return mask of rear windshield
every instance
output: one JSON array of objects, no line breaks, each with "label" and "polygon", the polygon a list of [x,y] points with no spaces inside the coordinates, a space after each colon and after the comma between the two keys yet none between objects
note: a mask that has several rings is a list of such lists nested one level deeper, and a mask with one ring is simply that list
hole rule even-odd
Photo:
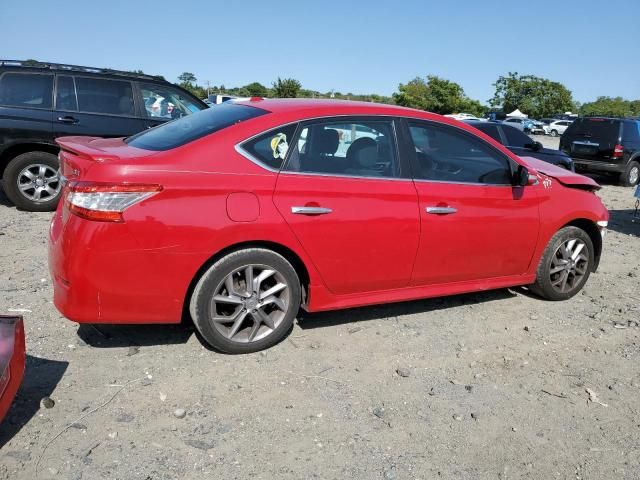
[{"label": "rear windshield", "polygon": [[269,113],[265,110],[251,106],[229,103],[225,103],[167,123],[152,129],[141,132],[126,139],[126,143],[137,148],[159,151],[169,150],[185,144],[243,121]]},{"label": "rear windshield", "polygon": [[574,121],[565,134],[580,137],[597,139],[616,142],[620,132],[620,120],[613,119],[593,118],[582,118]]}]

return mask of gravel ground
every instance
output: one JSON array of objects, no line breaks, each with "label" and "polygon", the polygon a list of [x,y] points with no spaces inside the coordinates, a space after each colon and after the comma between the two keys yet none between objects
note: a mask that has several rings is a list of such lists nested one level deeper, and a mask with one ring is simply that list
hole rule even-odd
[{"label": "gravel ground", "polygon": [[[289,339],[263,353],[231,357],[207,350],[189,326],[79,326],[62,318],[54,308],[46,261],[46,236],[50,215],[18,212],[0,195],[0,313],[24,308],[28,348],[26,378],[0,433],[0,479],[248,479],[487,479],[640,479],[640,281],[640,223],[632,223],[632,190],[606,184],[600,193],[612,215],[600,270],[590,279],[583,293],[566,302],[550,303],[529,296],[523,289],[503,290],[300,317]],[[51,408],[41,407],[41,398],[49,396],[56,404]],[[536,138],[554,146],[558,140]]]}]

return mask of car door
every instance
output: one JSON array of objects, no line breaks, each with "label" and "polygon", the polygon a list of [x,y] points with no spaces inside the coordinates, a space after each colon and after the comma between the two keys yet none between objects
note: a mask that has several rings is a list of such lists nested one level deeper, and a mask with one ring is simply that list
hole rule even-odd
[{"label": "car door", "polygon": [[171,120],[200,111],[206,107],[194,101],[178,89],[166,85],[147,82],[139,82],[138,85],[144,118],[145,128],[151,128]]},{"label": "car door", "polygon": [[106,137],[121,137],[133,135],[145,128],[144,120],[137,114],[133,85],[131,81],[95,77],[64,75],[57,75],[54,117],[54,132],[56,136],[76,135]]},{"label": "car door", "polygon": [[333,117],[301,123],[284,169],[279,174],[274,194],[275,205],[313,262],[329,290],[335,294],[350,294],[399,288],[408,285],[419,241],[419,217],[417,209],[417,194],[406,165],[401,165],[398,153],[393,119],[386,117]]},{"label": "car door", "polygon": [[512,160],[484,140],[458,128],[428,121],[408,120],[406,124],[407,140],[410,144],[406,150],[411,158],[412,170],[418,195],[422,232],[411,284],[416,285],[440,284],[521,275],[527,270],[535,249],[539,227],[538,198],[533,187],[512,187]]}]

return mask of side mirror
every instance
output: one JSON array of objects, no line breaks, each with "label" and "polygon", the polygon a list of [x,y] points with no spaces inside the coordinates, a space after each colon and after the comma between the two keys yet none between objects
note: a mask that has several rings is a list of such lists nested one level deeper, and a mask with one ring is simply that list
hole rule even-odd
[{"label": "side mirror", "polygon": [[536,141],[534,142],[525,144],[525,148],[529,149],[533,151],[538,151],[542,149],[544,147],[543,146],[540,142]]},{"label": "side mirror", "polygon": [[521,186],[523,187],[529,185],[529,170],[525,167],[523,165],[519,165],[516,170],[514,174],[513,183],[516,186]]}]

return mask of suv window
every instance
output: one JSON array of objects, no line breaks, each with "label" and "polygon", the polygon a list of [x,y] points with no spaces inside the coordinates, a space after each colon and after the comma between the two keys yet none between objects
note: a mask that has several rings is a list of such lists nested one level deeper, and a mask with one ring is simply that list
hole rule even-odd
[{"label": "suv window", "polygon": [[134,115],[134,102],[131,82],[126,81],[76,76],[75,79],[78,103],[80,112],[128,116]]},{"label": "suv window", "polygon": [[599,141],[608,142],[617,142],[620,132],[620,125],[621,121],[616,119],[596,118],[582,118],[572,122],[564,135],[569,135],[586,138],[595,142]]},{"label": "suv window", "polygon": [[[497,125],[486,122],[484,122],[480,124],[474,124],[473,126],[481,131],[495,140],[502,145],[502,141]],[[513,130],[520,131],[514,128],[510,128],[508,129]]]},{"label": "suv window", "polygon": [[140,88],[144,104],[146,116],[153,118],[170,119],[179,118],[200,111],[202,107],[176,89],[167,86],[148,83],[139,83]]},{"label": "suv window", "polygon": [[190,142],[238,123],[269,113],[268,111],[252,106],[227,103],[212,107],[174,121],[168,122],[154,128],[146,130],[126,139],[127,144],[142,149],[159,151],[172,149]]},{"label": "suv window", "polygon": [[364,177],[398,177],[399,167],[395,151],[394,132],[392,120],[357,120],[332,119],[304,126],[301,130],[285,170],[308,173],[318,173]]},{"label": "suv window", "polygon": [[74,78],[70,76],[57,76],[56,103],[56,109],[68,111],[77,111],[77,99]]},{"label": "suv window", "polygon": [[533,140],[527,135],[518,129],[510,126],[506,126],[502,129],[506,137],[508,146],[523,148],[527,145],[533,144]]},{"label": "suv window", "polygon": [[293,139],[297,124],[293,124],[280,127],[272,130],[259,136],[254,139],[244,143],[242,148],[262,163],[273,169],[280,169],[289,149],[289,144]]},{"label": "suv window", "polygon": [[53,75],[43,74],[19,73],[7,72],[0,77],[0,105],[19,107],[50,109],[52,105]]},{"label": "suv window", "polygon": [[446,126],[423,122],[409,122],[410,132],[415,149],[414,176],[420,179],[445,182],[502,185],[511,184],[511,172],[509,162],[507,158],[484,141],[461,130]]}]

